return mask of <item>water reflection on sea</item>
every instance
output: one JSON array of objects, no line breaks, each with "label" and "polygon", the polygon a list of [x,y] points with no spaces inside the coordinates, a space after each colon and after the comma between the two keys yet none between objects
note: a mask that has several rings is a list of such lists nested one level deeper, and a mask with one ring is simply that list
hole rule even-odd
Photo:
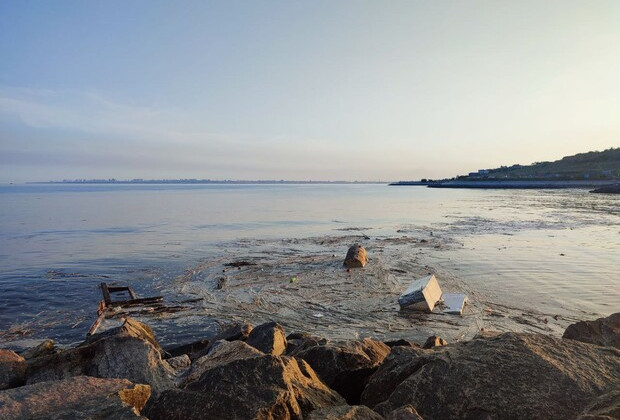
[{"label": "water reflection on sea", "polygon": [[[355,184],[351,185],[17,185],[0,186],[0,342],[50,336],[64,343],[79,341],[92,321],[100,293],[97,287],[100,281],[130,283],[141,296],[172,290],[170,284],[203,261],[226,258],[225,249],[252,245],[252,240],[358,235],[376,238],[440,238],[453,246],[425,250],[424,257],[439,273],[458,278],[467,288],[497,301],[586,318],[609,314],[620,308],[620,196],[594,195],[582,190],[454,190]],[[175,341],[210,332],[215,326],[205,320],[198,329],[196,325],[171,329],[163,339]],[[163,295],[171,303],[182,301],[187,296]],[[406,259],[409,245],[404,241],[398,257]],[[298,251],[311,250],[300,245]]]}]

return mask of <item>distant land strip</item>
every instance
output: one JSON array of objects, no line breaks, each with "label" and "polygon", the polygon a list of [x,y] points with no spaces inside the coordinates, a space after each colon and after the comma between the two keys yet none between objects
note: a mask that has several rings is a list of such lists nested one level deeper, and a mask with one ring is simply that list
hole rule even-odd
[{"label": "distant land strip", "polygon": [[319,181],[309,180],[305,181],[287,180],[222,180],[200,179],[158,179],[152,180],[144,179],[118,180],[113,178],[111,179],[78,179],[70,180],[66,179],[61,181],[45,181],[29,182],[26,184],[388,184],[384,181],[346,181],[342,180],[330,181]]}]

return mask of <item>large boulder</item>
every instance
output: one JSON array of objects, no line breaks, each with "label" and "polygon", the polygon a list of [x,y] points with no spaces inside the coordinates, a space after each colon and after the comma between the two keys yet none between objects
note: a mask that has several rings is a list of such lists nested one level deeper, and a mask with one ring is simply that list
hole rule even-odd
[{"label": "large boulder", "polygon": [[31,384],[51,380],[58,380],[81,375],[103,378],[125,378],[135,383],[141,383],[150,384],[155,394],[173,386],[176,372],[166,361],[162,360],[160,350],[153,344],[154,336],[150,339],[143,335],[145,328],[134,329],[135,322],[126,322],[130,327],[117,329],[112,332],[107,332],[92,337],[83,345],[51,355],[37,358],[29,363],[27,383]]},{"label": "large boulder", "polygon": [[146,324],[129,317],[126,318],[121,326],[107,330],[101,333],[89,336],[82,345],[88,345],[96,342],[104,338],[121,336],[126,337],[132,337],[147,341],[162,355],[163,351],[156,338],[152,329]]},{"label": "large boulder", "polygon": [[577,420],[607,420],[620,419],[620,386],[618,388],[608,393],[601,395],[595,400],[585,409],[583,414]]},{"label": "large boulder", "polygon": [[251,346],[267,354],[277,355],[281,355],[286,351],[287,343],[283,327],[275,322],[270,322],[268,323],[262,324],[253,329],[247,338],[247,343]]},{"label": "large boulder", "polygon": [[[468,419],[571,419],[577,417],[593,399],[617,387],[620,382],[620,351],[538,334],[507,333],[491,338],[481,338],[448,346],[432,351],[419,351],[405,347],[395,348],[394,353],[372,377],[362,399],[363,403],[385,416],[398,408],[411,404],[425,420],[453,418]],[[400,364],[398,376],[393,374],[396,364]]]},{"label": "large boulder", "polygon": [[388,415],[387,414],[386,420],[423,420],[423,418],[419,415],[414,407],[410,405],[406,405],[397,409],[393,411]]},{"label": "large boulder", "polygon": [[111,419],[145,419],[139,414],[152,393],[148,385],[136,385],[125,379],[104,379],[81,376],[59,381],[42,382],[0,392],[0,418],[7,420],[36,420]]},{"label": "large boulder", "polygon": [[162,392],[147,412],[150,420],[169,420],[180,419],[187,420],[211,418],[216,419],[300,419],[317,408],[343,404],[344,400],[336,393],[323,384],[308,364],[301,360],[285,356],[264,355],[259,357],[241,359],[213,367],[202,374],[199,380],[189,384],[185,389],[172,389]]},{"label": "large boulder", "polygon": [[204,372],[216,366],[226,364],[236,360],[262,356],[265,354],[241,341],[228,341],[222,340],[215,343],[208,354],[194,361],[185,379],[184,384],[186,385],[199,379]]},{"label": "large boulder", "polygon": [[311,412],[307,418],[310,420],[384,420],[384,418],[366,406],[358,406],[341,405],[339,406],[321,408]]},{"label": "large boulder", "polygon": [[564,333],[563,338],[576,340],[578,341],[605,346],[612,346],[620,349],[620,312],[611,315],[605,318],[600,318],[593,321],[581,321],[568,326]]},{"label": "large boulder", "polygon": [[24,384],[27,367],[27,363],[23,357],[10,350],[0,349],[0,390],[19,386]]},{"label": "large boulder", "polygon": [[345,398],[348,404],[354,405],[359,403],[360,397],[369,377],[378,367],[390,352],[390,348],[381,342],[367,338],[359,341],[353,341],[337,344],[329,344],[314,346],[295,353],[296,357],[302,358],[313,368],[325,383]]},{"label": "large boulder", "polygon": [[328,340],[324,338],[305,333],[296,332],[290,334],[286,337],[287,343],[286,354],[293,356],[302,351],[314,346],[327,344]]}]

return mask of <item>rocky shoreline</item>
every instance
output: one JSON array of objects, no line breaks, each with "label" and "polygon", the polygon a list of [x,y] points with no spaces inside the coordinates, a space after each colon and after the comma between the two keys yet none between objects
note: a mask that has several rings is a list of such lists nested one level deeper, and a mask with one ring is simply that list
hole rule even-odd
[{"label": "rocky shoreline", "polygon": [[286,333],[278,323],[270,322],[253,327],[246,323],[232,324],[215,335],[186,345],[162,349],[150,326],[128,317],[122,325],[92,336],[77,347],[58,351],[50,340],[19,355],[9,350],[0,350],[0,419],[378,419],[611,419],[620,417],[620,312],[605,318],[570,325],[562,339],[542,334],[481,332],[470,341],[447,343],[439,337],[431,336],[423,346],[406,340],[383,342],[369,338],[336,342],[301,332]]}]

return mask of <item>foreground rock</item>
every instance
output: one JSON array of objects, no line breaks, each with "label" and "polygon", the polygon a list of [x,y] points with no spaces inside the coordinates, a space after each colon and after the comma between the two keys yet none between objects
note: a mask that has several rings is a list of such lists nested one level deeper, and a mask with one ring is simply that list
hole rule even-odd
[{"label": "foreground rock", "polygon": [[314,346],[295,353],[297,357],[304,359],[318,374],[325,383],[345,398],[349,404],[358,404],[363,390],[368,378],[384,360],[390,352],[390,348],[384,343],[367,338],[361,341],[353,341],[340,344],[329,344]]},{"label": "foreground rock", "polygon": [[80,376],[59,381],[44,382],[0,392],[0,418],[4,420],[35,419],[71,420],[76,419],[119,419],[117,420],[144,418],[139,415],[150,396],[151,392],[149,385],[136,385],[125,379],[105,379]]},{"label": "foreground rock", "polygon": [[565,338],[598,345],[620,348],[620,312],[612,314],[608,317],[599,319],[592,321],[581,321],[571,325],[564,332],[563,338]]},{"label": "foreground rock", "polygon": [[301,360],[285,356],[264,355],[259,357],[236,360],[210,369],[203,373],[198,381],[191,383],[184,389],[172,389],[162,392],[150,408],[147,414],[150,420],[197,419],[300,419],[312,411],[319,408],[344,404],[344,400],[336,393],[323,384],[308,364]]},{"label": "foreground rock", "polygon": [[65,379],[76,376],[90,376],[102,378],[124,378],[136,383],[150,384],[156,394],[175,385],[173,379],[176,372],[161,357],[160,349],[149,327],[136,321],[128,320],[123,326],[91,337],[83,345],[55,354],[34,359],[29,366],[28,372],[27,383],[31,384],[44,381]]},{"label": "foreground rock", "polygon": [[479,339],[427,351],[404,347],[396,347],[384,364],[371,378],[362,398],[362,403],[368,405],[384,416],[399,408],[411,404],[425,420],[454,418],[467,419],[574,419],[599,396],[616,388],[620,382],[620,351],[542,335],[507,333],[493,338]]},{"label": "foreground rock", "polygon": [[27,364],[24,358],[12,351],[3,349],[0,349],[0,390],[15,387],[24,384]]},{"label": "foreground rock", "polygon": [[310,413],[307,420],[383,420],[384,418],[366,406],[357,406],[341,405],[339,406],[324,408],[316,410]]},{"label": "foreground rock", "polygon": [[24,359],[28,360],[56,353],[56,350],[54,341],[50,339],[46,339],[36,346],[28,349],[21,353],[21,355]]},{"label": "foreground rock", "polygon": [[212,368],[217,366],[226,364],[236,360],[258,357],[265,354],[241,341],[228,341],[222,340],[215,343],[210,352],[206,355],[196,360],[191,366],[189,373],[185,379],[184,384],[186,385],[199,379],[203,373]]},{"label": "foreground rock", "polygon": [[262,324],[253,329],[247,338],[247,343],[251,346],[259,350],[264,353],[278,356],[286,352],[287,343],[283,327],[275,322],[270,322],[268,323]]}]

